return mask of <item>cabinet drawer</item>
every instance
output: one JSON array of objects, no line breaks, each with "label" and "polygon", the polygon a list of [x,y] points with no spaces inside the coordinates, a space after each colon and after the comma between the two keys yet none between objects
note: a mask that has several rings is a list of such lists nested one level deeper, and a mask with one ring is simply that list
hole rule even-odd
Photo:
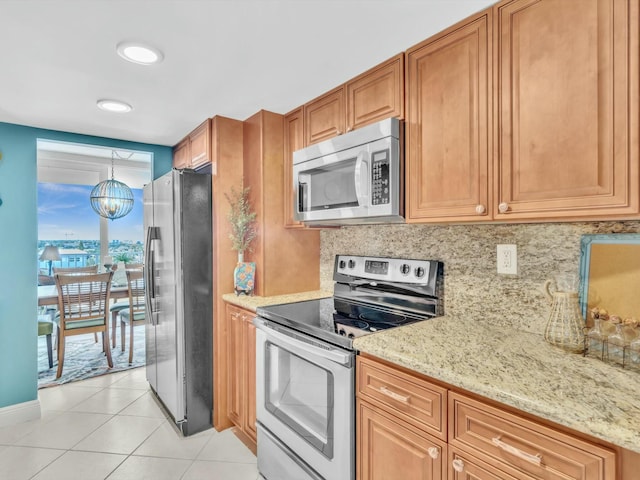
[{"label": "cabinet drawer", "polygon": [[386,410],[426,432],[446,441],[446,389],[432,384],[424,380],[394,369],[369,359],[358,357],[357,372],[357,395],[361,398],[380,406],[384,406]]},{"label": "cabinet drawer", "polygon": [[456,393],[449,392],[449,444],[473,453],[482,459],[494,465],[498,459],[515,472],[517,478],[527,478],[551,480],[559,479],[592,480],[615,480],[615,453],[599,446],[500,410]]}]

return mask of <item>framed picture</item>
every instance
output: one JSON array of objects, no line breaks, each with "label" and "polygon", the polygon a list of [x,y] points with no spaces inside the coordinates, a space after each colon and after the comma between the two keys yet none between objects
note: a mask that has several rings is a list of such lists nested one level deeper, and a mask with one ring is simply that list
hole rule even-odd
[{"label": "framed picture", "polygon": [[595,307],[604,308],[610,314],[616,315],[623,319],[635,317],[640,319],[640,234],[588,234],[581,237],[580,276],[580,303],[581,311],[588,325],[593,324],[588,312]]}]

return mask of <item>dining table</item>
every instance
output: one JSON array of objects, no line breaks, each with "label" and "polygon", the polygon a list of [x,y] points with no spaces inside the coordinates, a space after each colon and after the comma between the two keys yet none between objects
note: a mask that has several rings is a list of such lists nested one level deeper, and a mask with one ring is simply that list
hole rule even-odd
[{"label": "dining table", "polygon": [[[49,306],[58,304],[58,294],[56,285],[42,285],[38,287],[38,306]],[[122,286],[112,287],[110,291],[110,299],[113,300],[128,298],[128,286]]]}]

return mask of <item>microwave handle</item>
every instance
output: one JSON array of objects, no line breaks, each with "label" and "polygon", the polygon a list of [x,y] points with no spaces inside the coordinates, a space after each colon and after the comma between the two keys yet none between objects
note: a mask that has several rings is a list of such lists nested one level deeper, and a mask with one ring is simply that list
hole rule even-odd
[{"label": "microwave handle", "polygon": [[354,178],[355,186],[355,191],[359,206],[368,206],[367,202],[367,198],[369,194],[369,174],[368,161],[365,159],[366,155],[366,151],[360,151],[357,156],[356,161]]},{"label": "microwave handle", "polygon": [[299,182],[298,183],[298,192],[297,209],[299,213],[306,211],[305,205],[307,197],[306,192],[307,187],[307,183]]}]

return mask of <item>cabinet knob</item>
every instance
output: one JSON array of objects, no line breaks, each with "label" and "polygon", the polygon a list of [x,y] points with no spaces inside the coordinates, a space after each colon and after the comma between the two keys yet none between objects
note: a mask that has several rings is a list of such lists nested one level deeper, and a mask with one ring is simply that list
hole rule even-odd
[{"label": "cabinet knob", "polygon": [[459,473],[463,472],[464,468],[464,462],[460,459],[454,459],[452,462],[452,466],[455,471]]},{"label": "cabinet knob", "polygon": [[498,209],[500,213],[507,213],[509,209],[509,207],[508,203],[504,202],[503,202],[498,205]]},{"label": "cabinet knob", "polygon": [[475,210],[476,214],[481,215],[485,213],[486,212],[486,208],[484,205],[480,204],[478,204],[475,208]]},{"label": "cabinet knob", "polygon": [[349,132],[353,130],[353,127],[348,127],[346,130],[346,132]]},{"label": "cabinet knob", "polygon": [[437,459],[439,456],[440,451],[439,450],[437,447],[429,447],[427,451],[429,455],[432,459]]},{"label": "cabinet knob", "polygon": [[336,135],[342,135],[343,133],[341,130],[337,129],[336,130]]}]

